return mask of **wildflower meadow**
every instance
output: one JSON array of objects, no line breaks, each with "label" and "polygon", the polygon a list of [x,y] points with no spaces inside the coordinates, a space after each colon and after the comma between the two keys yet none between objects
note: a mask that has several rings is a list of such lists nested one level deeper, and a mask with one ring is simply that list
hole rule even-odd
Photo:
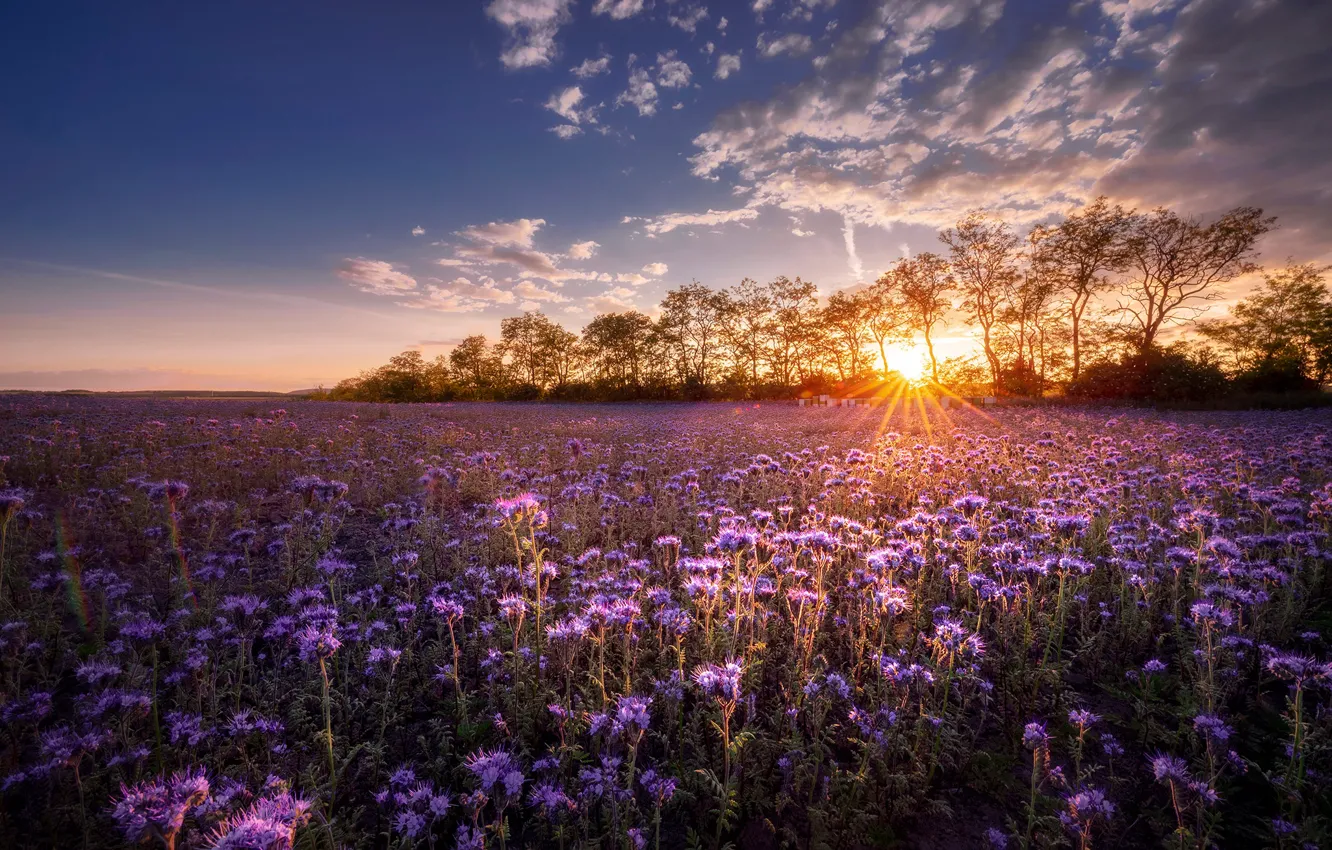
[{"label": "wildflower meadow", "polygon": [[1082,408],[941,409],[924,399],[851,410],[770,405],[372,404],[209,400],[175,401],[37,396],[0,399],[0,847],[64,848],[402,848],[1092,848],[1332,847],[1328,567],[1332,518],[1332,415],[1314,412],[1180,413]]}]

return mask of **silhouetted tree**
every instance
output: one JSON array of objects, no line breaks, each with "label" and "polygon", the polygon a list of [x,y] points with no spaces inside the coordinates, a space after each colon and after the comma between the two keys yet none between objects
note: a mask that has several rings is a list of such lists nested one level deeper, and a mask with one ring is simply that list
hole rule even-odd
[{"label": "silhouetted tree", "polygon": [[793,281],[783,276],[775,279],[767,285],[773,314],[768,354],[768,360],[776,381],[785,386],[792,386],[803,381],[809,376],[818,333],[818,316],[817,289],[814,284],[796,277]]},{"label": "silhouetted tree", "polygon": [[870,339],[867,329],[866,306],[864,300],[840,291],[831,295],[822,313],[822,322],[831,344],[829,351],[832,362],[841,380],[855,379],[863,374],[864,350]]},{"label": "silhouetted tree", "polygon": [[879,349],[883,374],[887,376],[890,371],[886,351],[888,345],[909,340],[912,326],[912,316],[902,291],[902,281],[894,268],[881,275],[875,283],[860,293],[864,311],[867,331]]},{"label": "silhouetted tree", "polygon": [[1291,373],[1295,381],[1325,382],[1332,371],[1332,301],[1322,275],[1332,267],[1290,263],[1283,269],[1265,274],[1263,287],[1235,305],[1226,319],[1213,320],[1199,325],[1199,332],[1218,346],[1235,375],[1270,376]]},{"label": "silhouetted tree", "polygon": [[466,337],[450,354],[449,363],[455,380],[463,391],[475,398],[485,398],[496,390],[501,382],[503,370],[503,364],[500,358],[490,347],[484,335],[474,335]]},{"label": "silhouetted tree", "polygon": [[720,295],[720,329],[722,340],[739,374],[743,376],[752,393],[759,384],[759,371],[768,349],[773,323],[773,303],[769,289],[746,277],[735,287]]},{"label": "silhouetted tree", "polygon": [[1078,379],[1082,361],[1082,325],[1085,312],[1094,297],[1113,285],[1109,276],[1124,271],[1129,263],[1128,237],[1134,223],[1133,214],[1101,197],[1055,226],[1038,226],[1032,233],[1032,263],[1039,278],[1052,281],[1066,297],[1069,317],[1073,381]]},{"label": "silhouetted tree", "polygon": [[1164,207],[1136,217],[1126,243],[1132,271],[1122,288],[1124,299],[1118,310],[1128,318],[1130,336],[1139,354],[1153,348],[1163,327],[1196,317],[1205,303],[1217,299],[1216,286],[1256,270],[1256,241],[1274,226],[1275,217],[1264,217],[1260,208],[1236,207],[1206,227],[1197,218],[1185,218]]},{"label": "silhouetted tree", "polygon": [[999,390],[1002,365],[993,343],[993,332],[1003,306],[1009,299],[1019,278],[1016,254],[1020,239],[1005,222],[979,211],[971,211],[954,227],[941,232],[938,239],[949,247],[949,257],[955,279],[964,296],[962,307],[967,312],[967,321],[980,327],[983,352],[989,365],[993,386]]},{"label": "silhouetted tree", "polygon": [[714,291],[697,281],[669,291],[661,305],[662,313],[657,325],[659,333],[670,349],[680,381],[701,388],[706,387],[717,366],[716,358],[720,347],[720,323],[725,301]]},{"label": "silhouetted tree", "polygon": [[939,383],[939,366],[933,344],[932,335],[935,327],[942,322],[953,305],[948,295],[957,287],[949,265],[942,257],[930,252],[923,252],[912,258],[900,258],[893,268],[893,274],[897,277],[912,329],[921,333],[925,341],[931,365],[932,382]]},{"label": "silhouetted tree", "polygon": [[622,391],[631,387],[640,387],[644,384],[645,362],[649,355],[654,331],[652,320],[641,312],[627,311],[622,313],[611,313],[597,316],[584,328],[582,337],[593,378]]}]

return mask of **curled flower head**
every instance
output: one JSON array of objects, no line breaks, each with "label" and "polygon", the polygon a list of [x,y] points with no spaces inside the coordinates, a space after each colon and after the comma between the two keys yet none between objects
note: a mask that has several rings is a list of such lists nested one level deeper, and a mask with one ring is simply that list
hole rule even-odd
[{"label": "curled flower head", "polygon": [[1148,758],[1153,774],[1157,781],[1168,782],[1173,780],[1188,781],[1188,769],[1187,764],[1183,759],[1164,753],[1158,753]]},{"label": "curled flower head", "polygon": [[1029,723],[1024,727],[1023,740],[1024,745],[1029,749],[1035,750],[1043,747],[1049,742],[1049,736],[1046,725],[1041,722],[1034,721]]},{"label": "curled flower head", "polygon": [[0,489],[0,520],[8,520],[24,508],[28,497],[25,492],[16,488]]},{"label": "curled flower head", "polygon": [[1068,717],[1070,724],[1075,725],[1084,730],[1096,724],[1100,719],[1099,715],[1087,710],[1081,709],[1070,710]]},{"label": "curled flower head", "polygon": [[308,625],[296,634],[301,659],[305,661],[316,660],[325,660],[331,657],[341,646],[341,642],[334,633],[334,627],[329,624]]},{"label": "curled flower head", "polygon": [[671,777],[661,776],[653,769],[648,769],[641,775],[639,781],[643,787],[654,800],[656,805],[660,806],[671,799],[677,787],[677,780]]},{"label": "curled flower head", "polygon": [[153,836],[171,842],[181,829],[188,810],[202,803],[209,797],[210,785],[202,769],[191,769],[173,774],[169,779],[152,780],[130,787],[122,786],[121,797],[116,803],[112,813],[127,841],[136,845]]},{"label": "curled flower head", "polygon": [[1221,718],[1211,714],[1201,713],[1194,718],[1194,728],[1205,738],[1211,741],[1224,742],[1229,738],[1232,730]]},{"label": "curled flower head", "polygon": [[741,680],[743,676],[743,670],[739,662],[733,659],[722,665],[707,663],[697,666],[692,674],[696,684],[705,695],[712,696],[723,702],[738,702],[741,696]]},{"label": "curled flower head", "polygon": [[505,520],[517,522],[536,515],[540,509],[540,503],[538,498],[534,493],[525,492],[511,498],[506,499],[502,498],[495,501],[494,506]]},{"label": "curled flower head", "polygon": [[1114,814],[1115,806],[1105,795],[1103,791],[1097,788],[1084,788],[1066,798],[1066,810],[1060,814],[1061,819],[1067,826],[1082,832],[1088,831],[1094,822],[1101,819],[1108,820]]},{"label": "curled flower head", "polygon": [[213,833],[212,850],[293,850],[296,831],[309,821],[311,806],[310,802],[283,791],[275,796],[262,798],[240,813],[223,821]]},{"label": "curled flower head", "polygon": [[466,762],[466,767],[478,780],[481,790],[487,794],[497,794],[511,798],[519,796],[524,780],[524,775],[517,759],[506,750],[496,749],[491,751],[481,750],[470,755]]},{"label": "curled flower head", "polygon": [[1300,685],[1312,678],[1322,678],[1328,675],[1327,666],[1319,663],[1314,658],[1293,653],[1275,653],[1268,657],[1265,665],[1268,671],[1280,678],[1293,681]]},{"label": "curled flower head", "polygon": [[644,697],[628,695],[619,697],[615,713],[614,728],[617,734],[625,735],[632,738],[645,732],[650,724],[650,716],[649,707],[652,701],[652,697]]}]

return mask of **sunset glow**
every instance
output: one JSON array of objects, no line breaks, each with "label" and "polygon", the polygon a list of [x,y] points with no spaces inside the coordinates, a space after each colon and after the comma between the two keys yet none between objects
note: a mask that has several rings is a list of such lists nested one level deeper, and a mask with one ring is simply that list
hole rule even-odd
[{"label": "sunset glow", "polygon": [[922,348],[918,346],[894,345],[885,348],[888,369],[896,372],[909,382],[919,383],[929,376],[929,365]]},{"label": "sunset glow", "polygon": [[235,0],[9,3],[0,25],[0,837],[0,847],[96,850],[614,850],[1332,848],[1332,96],[1332,0]]},{"label": "sunset glow", "polygon": [[[162,15],[148,6],[79,3],[22,5],[0,35],[6,116],[0,188],[0,387],[239,387],[294,389],[333,384],[413,347],[432,358],[473,333],[497,339],[501,319],[537,309],[577,333],[599,314],[637,309],[653,317],[666,293],[695,279],[716,290],[785,276],[815,282],[820,299],[869,285],[899,258],[941,249],[936,235],[973,208],[989,211],[1023,233],[1073,212],[1100,195],[1142,212],[1160,204],[1207,221],[1239,205],[1259,206],[1281,222],[1259,245],[1264,259],[1315,262],[1329,259],[1328,160],[1320,142],[1332,132],[1324,79],[1332,5],[1244,0],[1016,4],[808,0],[484,0],[336,13],[300,3],[277,11],[242,4]],[[978,356],[978,328],[951,315],[939,357]],[[1253,274],[1220,285],[1202,318],[1220,316],[1256,284]],[[1098,295],[1093,310],[1114,309],[1114,293]],[[921,367],[903,355],[895,367],[917,376]],[[1171,324],[1166,340],[1191,333]]]}]

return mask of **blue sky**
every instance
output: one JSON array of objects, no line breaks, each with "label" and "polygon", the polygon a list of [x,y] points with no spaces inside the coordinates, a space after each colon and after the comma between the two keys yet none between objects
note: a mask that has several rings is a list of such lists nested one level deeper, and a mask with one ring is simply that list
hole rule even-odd
[{"label": "blue sky", "polygon": [[1102,191],[1133,205],[1164,203],[1204,216],[1240,203],[1259,203],[1282,218],[1265,256],[1326,258],[1332,169],[1321,146],[1332,126],[1327,98],[1329,4],[1246,0],[1111,0],[1082,4],[836,0],[439,0],[429,3],[34,3],[9,11],[0,41],[0,296],[0,386],[240,386],[291,388],[332,382],[415,344],[432,356],[469,332],[495,333],[500,317],[538,306],[574,329],[599,311],[652,307],[667,289],[695,278],[716,287],[783,274],[813,279],[825,293],[868,280],[901,253],[935,248],[934,232],[974,206],[997,210],[1019,225],[1052,218]]}]

